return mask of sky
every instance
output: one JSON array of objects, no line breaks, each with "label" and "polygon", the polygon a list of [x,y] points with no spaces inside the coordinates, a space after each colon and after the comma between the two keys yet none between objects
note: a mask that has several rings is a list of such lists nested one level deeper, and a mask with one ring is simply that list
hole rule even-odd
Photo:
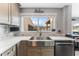
[{"label": "sky", "polygon": [[34,25],[37,26],[38,24],[38,20],[39,22],[39,26],[44,26],[46,24],[44,24],[48,19],[49,18],[45,16],[43,17],[38,17],[40,18],[36,17],[31,17],[31,19]]}]

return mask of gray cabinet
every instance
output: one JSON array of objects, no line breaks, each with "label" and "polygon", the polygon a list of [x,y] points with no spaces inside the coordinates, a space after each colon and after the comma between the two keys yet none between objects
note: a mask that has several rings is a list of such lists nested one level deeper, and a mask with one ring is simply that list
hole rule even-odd
[{"label": "gray cabinet", "polygon": [[3,56],[16,56],[16,46],[14,46],[8,49],[8,50],[1,54]]},{"label": "gray cabinet", "polygon": [[20,19],[19,14],[19,6],[16,4],[12,3],[11,6],[11,25],[15,25],[19,26],[19,17]]},{"label": "gray cabinet", "polygon": [[18,4],[14,3],[0,3],[0,22],[1,24],[5,24],[18,25],[19,27],[19,21],[20,17],[19,15],[20,11],[19,13],[19,8]]},{"label": "gray cabinet", "polygon": [[8,19],[9,13],[9,4],[7,3],[0,3],[0,23],[7,24],[9,24],[9,17]]}]

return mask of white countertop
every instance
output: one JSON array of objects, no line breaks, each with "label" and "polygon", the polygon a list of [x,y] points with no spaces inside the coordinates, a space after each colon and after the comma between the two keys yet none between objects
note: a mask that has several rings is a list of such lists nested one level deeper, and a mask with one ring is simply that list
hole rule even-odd
[{"label": "white countertop", "polygon": [[30,36],[26,37],[28,36],[24,37],[26,36],[21,36],[19,37],[7,37],[1,40],[0,41],[0,54],[1,54],[7,50],[11,47],[15,45],[21,41],[22,40],[28,40],[32,37]]},{"label": "white countertop", "polygon": [[[32,37],[30,36],[26,37],[28,36],[19,36],[17,37],[6,37],[1,40],[0,41],[0,54],[1,54],[10,48],[18,43],[22,40],[35,41],[51,41],[51,40],[28,40]],[[53,40],[52,41],[57,40],[75,40],[70,38],[65,37],[57,36],[48,36]]]},{"label": "white countertop", "polygon": [[72,41],[76,40],[71,38],[60,36],[50,36],[48,37],[54,41],[59,40],[74,40]]}]

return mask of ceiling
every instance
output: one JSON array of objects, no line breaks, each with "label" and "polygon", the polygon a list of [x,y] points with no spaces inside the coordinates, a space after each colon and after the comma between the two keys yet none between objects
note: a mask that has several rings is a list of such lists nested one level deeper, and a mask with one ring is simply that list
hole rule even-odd
[{"label": "ceiling", "polygon": [[20,8],[61,8],[67,5],[70,5],[70,3],[20,3],[21,7],[20,5]]}]

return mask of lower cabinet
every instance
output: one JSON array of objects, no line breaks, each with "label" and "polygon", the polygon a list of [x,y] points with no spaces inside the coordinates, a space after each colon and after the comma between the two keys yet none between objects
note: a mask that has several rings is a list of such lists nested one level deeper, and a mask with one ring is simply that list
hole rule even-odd
[{"label": "lower cabinet", "polygon": [[27,56],[28,54],[28,49],[27,45],[28,41],[21,41],[21,42],[17,44],[17,51],[16,52],[17,56]]},{"label": "lower cabinet", "polygon": [[21,46],[19,47],[18,56],[27,56],[27,50],[26,46]]},{"label": "lower cabinet", "polygon": [[54,56],[54,47],[41,47],[41,56]]},{"label": "lower cabinet", "polygon": [[17,46],[12,46],[12,47],[0,55],[3,56],[54,56],[54,47],[48,47],[50,46],[46,47],[36,47],[38,46],[34,47],[30,45],[32,44],[27,42],[29,41],[21,41],[21,42],[16,45]]},{"label": "lower cabinet", "polygon": [[54,56],[54,48],[52,47],[29,47],[28,52],[28,56]]},{"label": "lower cabinet", "polygon": [[17,56],[54,56],[54,47],[48,47],[50,46],[44,47],[39,47],[35,46],[34,48],[31,44],[33,44],[28,42],[30,41],[21,41],[17,46]]},{"label": "lower cabinet", "polygon": [[40,52],[40,48],[38,47],[28,47],[28,56],[40,56],[41,55]]},{"label": "lower cabinet", "polygon": [[0,55],[5,56],[16,56],[16,46],[14,46],[12,47]]}]

